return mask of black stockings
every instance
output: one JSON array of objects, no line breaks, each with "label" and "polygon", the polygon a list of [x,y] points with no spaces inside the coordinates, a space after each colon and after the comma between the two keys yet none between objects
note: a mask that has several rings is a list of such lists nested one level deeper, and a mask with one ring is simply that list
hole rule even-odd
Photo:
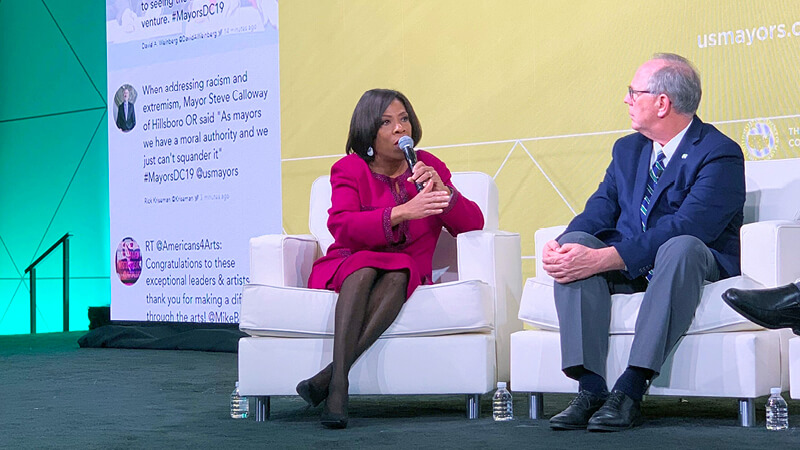
[{"label": "black stockings", "polygon": [[345,413],[347,407],[349,383],[348,376],[350,369],[360,355],[369,348],[396,319],[406,299],[408,276],[406,271],[383,271],[372,268],[363,268],[353,273],[345,279],[337,301],[335,312],[333,362],[309,380],[316,391],[328,393],[326,408],[333,413]]}]

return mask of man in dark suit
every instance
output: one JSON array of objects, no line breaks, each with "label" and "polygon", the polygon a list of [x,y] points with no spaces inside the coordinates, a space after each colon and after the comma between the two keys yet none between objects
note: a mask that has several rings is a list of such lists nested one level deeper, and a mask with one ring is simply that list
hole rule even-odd
[{"label": "man in dark suit", "polygon": [[[699,302],[704,281],[713,281],[739,274],[740,249],[739,230],[742,224],[745,193],[743,152],[736,143],[695,115],[701,96],[700,76],[688,60],[675,54],[657,54],[637,69],[625,99],[635,133],[617,140],[603,181],[562,235],[546,244],[542,257],[543,269],[555,279],[554,292],[561,337],[562,369],[567,376],[579,381],[579,394],[566,410],[550,419],[552,429],[588,429],[592,431],[616,431],[641,424],[640,402],[651,378],[657,375],[666,357],[690,325]],[[612,293],[644,292],[627,367],[609,394],[605,378]]]},{"label": "man in dark suit", "polygon": [[135,114],[133,104],[129,100],[130,93],[127,88],[123,90],[123,101],[118,107],[116,123],[119,129],[123,131],[128,131],[134,128],[136,123]]}]

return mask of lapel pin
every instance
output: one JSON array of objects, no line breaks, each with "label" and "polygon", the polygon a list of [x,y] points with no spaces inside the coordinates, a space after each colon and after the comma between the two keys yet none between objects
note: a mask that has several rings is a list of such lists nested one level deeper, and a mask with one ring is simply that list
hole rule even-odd
[{"label": "lapel pin", "polygon": [[682,154],[681,157],[681,159],[686,159],[688,155],[686,154]]}]

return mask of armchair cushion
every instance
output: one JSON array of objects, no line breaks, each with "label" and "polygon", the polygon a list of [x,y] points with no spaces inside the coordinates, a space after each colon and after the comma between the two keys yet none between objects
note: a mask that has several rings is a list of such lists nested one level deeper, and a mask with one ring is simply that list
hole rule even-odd
[{"label": "armchair cushion", "polygon": [[[477,280],[466,280],[419,287],[403,307],[397,319],[381,337],[428,336],[474,332],[492,332],[494,322],[494,297],[488,284]],[[338,295],[334,291],[289,287],[280,287],[250,284],[244,287],[241,315],[240,329],[252,336],[295,337],[333,337],[335,303]]]},{"label": "armchair cushion", "polygon": [[[734,311],[721,300],[721,294],[729,288],[752,289],[763,288],[760,284],[748,278],[739,276],[707,284],[703,289],[701,300],[692,323],[687,331],[686,335],[714,332],[741,331],[754,331],[764,329],[749,321]],[[551,278],[534,277],[527,280],[523,291],[519,317],[524,323],[540,329],[555,331],[559,329],[553,294],[553,282]],[[612,305],[610,334],[633,334],[638,313],[644,293],[630,294],[618,294],[612,296]]]}]

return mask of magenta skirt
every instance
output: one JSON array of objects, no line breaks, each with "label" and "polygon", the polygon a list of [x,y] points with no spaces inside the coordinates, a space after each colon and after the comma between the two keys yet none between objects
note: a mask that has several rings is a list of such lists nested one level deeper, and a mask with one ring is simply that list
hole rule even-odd
[{"label": "magenta skirt", "polygon": [[340,292],[344,280],[352,273],[362,268],[369,267],[389,271],[406,270],[409,274],[409,282],[407,290],[407,298],[411,296],[415,289],[422,284],[426,284],[428,277],[421,275],[412,258],[404,253],[380,252],[364,250],[349,254],[349,252],[333,250],[315,262],[308,282],[308,287],[316,289],[326,289]]}]

